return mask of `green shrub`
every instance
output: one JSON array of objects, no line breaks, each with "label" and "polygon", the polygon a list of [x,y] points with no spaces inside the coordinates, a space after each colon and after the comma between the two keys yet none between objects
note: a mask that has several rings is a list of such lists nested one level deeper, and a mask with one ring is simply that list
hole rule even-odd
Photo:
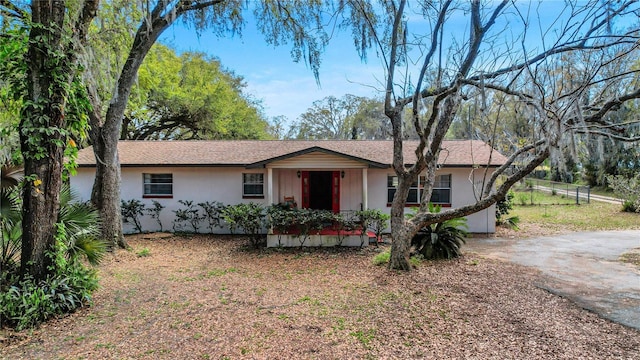
[{"label": "green shrub", "polygon": [[138,233],[142,233],[142,229],[140,219],[145,213],[145,206],[140,200],[132,199],[127,201],[121,199],[121,211],[122,219],[123,223],[133,223],[134,227]]},{"label": "green shrub", "polygon": [[267,208],[266,210],[268,222],[267,226],[272,228],[277,235],[278,239],[278,246],[283,246],[281,241],[282,235],[289,233],[291,229],[293,222],[295,212],[293,207],[288,204],[284,203],[275,204]]},{"label": "green shrub", "polygon": [[[20,277],[18,271],[19,254],[17,249],[21,248],[21,223],[19,217],[9,221],[7,212],[2,211],[2,239],[4,255],[2,259],[12,266],[3,265],[0,277],[0,326],[10,326],[19,330],[32,327],[54,316],[65,314],[91,303],[91,294],[98,286],[97,271],[83,266],[83,259],[94,265],[101,260],[106,250],[105,242],[97,238],[100,231],[99,217],[97,212],[90,204],[74,202],[77,197],[70,191],[68,186],[63,186],[60,195],[60,213],[56,224],[55,247],[46,254],[52,259],[54,265],[49,269],[50,273],[46,280],[36,281],[28,276]],[[8,255],[10,247],[6,245],[9,239],[16,254],[12,256]]]},{"label": "green shrub", "polygon": [[[337,231],[337,239],[336,246],[341,246],[347,236],[353,231],[361,227],[361,222],[356,213],[354,217],[354,212],[345,212],[343,213],[338,213],[334,214],[333,223],[334,221],[334,227]],[[361,239],[364,233],[363,230],[361,233]]]},{"label": "green shrub", "polygon": [[[467,227],[466,218],[455,218],[439,223],[431,224],[421,229],[417,234],[413,236],[411,243],[415,251],[414,255],[421,255],[425,260],[442,259],[449,259],[456,258],[462,255],[461,251],[461,247],[465,242],[465,238],[467,234]],[[442,208],[429,204],[430,212],[435,213],[439,212]]]},{"label": "green shrub", "polygon": [[22,280],[15,282],[0,293],[0,318],[4,320],[4,326],[14,327],[17,331],[34,327],[54,316],[66,314],[91,303],[91,293],[98,287],[96,271],[83,267],[80,263],[75,263],[47,279],[37,282],[28,276]]},{"label": "green shrub", "polygon": [[160,218],[160,214],[165,207],[162,204],[155,200],[152,200],[153,207],[147,208],[146,211],[158,224],[159,226],[159,231],[162,232],[163,230],[163,226],[162,222]]},{"label": "green shrub", "polygon": [[256,203],[241,203],[236,205],[229,205],[223,208],[221,212],[222,217],[229,226],[229,227],[233,234],[236,228],[242,230],[244,234],[248,235],[251,243],[254,247],[258,247],[264,244],[264,238],[261,232],[266,225],[266,210],[263,205]]},{"label": "green shrub", "polygon": [[496,218],[496,225],[501,226],[506,226],[514,229],[518,229],[518,224],[520,220],[517,216],[510,217],[506,217],[513,208],[513,199],[515,198],[515,194],[513,190],[509,190],[503,199],[496,203],[496,210],[495,214]]},{"label": "green shrub", "polygon": [[320,231],[327,226],[332,224],[334,220],[334,216],[332,212],[327,210],[301,209],[299,210],[295,210],[294,216],[295,222],[299,231],[297,235],[300,245],[300,247],[303,247],[306,241],[311,234],[316,233]]},{"label": "green shrub", "polygon": [[68,261],[76,261],[78,257],[82,257],[87,260],[90,264],[95,265],[99,263],[106,252],[106,242],[99,238],[101,231],[100,217],[98,211],[88,202],[77,202],[78,195],[70,190],[69,186],[65,184],[62,188],[60,195],[60,210],[58,221],[62,225],[63,234],[61,234],[62,240],[66,249],[66,256]]},{"label": "green shrub", "polygon": [[[365,234],[366,230],[370,229],[375,233],[376,237],[376,244],[377,246],[377,241],[381,236],[383,231],[387,228],[388,220],[390,219],[390,215],[384,213],[377,209],[368,209],[366,210],[358,211],[357,214],[360,218],[362,222],[363,226],[363,233],[361,236],[361,240]],[[363,245],[362,240],[361,241],[361,246]]]},{"label": "green shrub", "polygon": [[201,207],[204,212],[203,219],[207,221],[210,232],[213,233],[216,228],[221,226],[222,214],[222,210],[224,209],[224,205],[220,202],[214,201],[216,202],[210,202],[205,202],[196,204]]},{"label": "green shrub", "polygon": [[173,210],[175,217],[173,224],[173,228],[174,232],[184,232],[186,229],[186,225],[188,224],[193,232],[197,233],[199,229],[199,224],[205,217],[199,214],[199,212],[192,200],[178,200],[178,203],[182,204],[184,207],[177,210]]},{"label": "green shrub", "polygon": [[523,206],[528,204],[531,198],[529,192],[519,192],[517,195],[517,199],[519,204]]},{"label": "green shrub", "polygon": [[505,197],[500,200],[496,202],[496,213],[495,211],[496,222],[499,223],[504,216],[509,214],[509,213],[513,208],[513,201],[515,197],[515,193],[513,190],[509,190],[505,196]]}]

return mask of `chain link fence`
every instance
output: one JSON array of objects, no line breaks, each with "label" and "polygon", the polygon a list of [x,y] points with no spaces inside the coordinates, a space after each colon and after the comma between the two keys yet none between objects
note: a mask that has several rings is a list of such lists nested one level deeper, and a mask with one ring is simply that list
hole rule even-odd
[{"label": "chain link fence", "polygon": [[591,193],[589,186],[585,186],[551,181],[542,179],[532,178],[525,178],[513,187],[515,194],[514,203],[520,205],[562,205],[585,204],[590,203]]}]

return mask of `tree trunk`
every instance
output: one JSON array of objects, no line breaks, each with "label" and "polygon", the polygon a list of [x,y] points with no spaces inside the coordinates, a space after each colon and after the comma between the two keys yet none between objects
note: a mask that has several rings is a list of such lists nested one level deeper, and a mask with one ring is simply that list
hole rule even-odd
[{"label": "tree trunk", "polygon": [[[21,261],[21,271],[23,275],[29,274],[38,280],[43,279],[50,273],[50,269],[53,264],[52,257],[46,254],[55,249],[56,222],[59,212],[59,197],[62,181],[63,147],[49,147],[49,157],[38,160],[28,160],[25,156],[25,174],[36,179],[25,181],[23,200],[23,218],[22,223],[23,227]],[[22,142],[23,153],[25,148],[25,138]]]},{"label": "tree trunk", "polygon": [[175,19],[171,17],[162,17],[160,10],[169,3],[159,2],[153,12],[158,18],[150,19],[148,24],[146,19],[137,32],[128,57],[120,74],[115,91],[112,95],[104,120],[100,115],[101,104],[97,96],[97,92],[94,85],[89,84],[88,91],[94,109],[89,117],[91,125],[90,133],[96,162],[96,175],[92,192],[91,202],[98,209],[102,222],[102,236],[108,243],[111,249],[117,246],[125,249],[127,245],[123,235],[121,218],[120,169],[117,147],[121,133],[125,110],[137,72],[146,55],[159,36]]},{"label": "tree trunk", "polygon": [[404,211],[405,201],[408,195],[412,181],[409,178],[409,174],[398,175],[398,184],[390,212],[391,216],[390,220],[391,224],[391,234],[392,242],[391,255],[389,263],[389,269],[411,271],[411,266],[409,260],[410,256],[411,238],[412,236],[405,225]]},{"label": "tree trunk", "polygon": [[99,212],[102,224],[102,238],[106,240],[109,250],[113,250],[117,246],[121,248],[127,248],[127,244],[124,238],[121,217],[121,205],[120,186],[121,176],[117,148],[117,141],[118,137],[105,134],[105,127],[91,129],[94,153],[96,157],[96,174],[91,197],[92,203]]},{"label": "tree trunk", "polygon": [[67,38],[65,22],[68,16],[65,1],[33,1],[31,7],[31,24],[27,57],[27,72],[26,81],[27,93],[21,113],[20,130],[20,138],[21,150],[24,158],[25,182],[23,197],[23,227],[21,261],[21,275],[32,275],[37,280],[46,278],[49,273],[55,272],[53,259],[49,252],[55,251],[57,230],[56,225],[60,208],[60,195],[65,147],[67,139],[65,115],[70,86],[76,74],[77,45],[85,40],[85,35],[89,24],[95,16],[98,5],[98,1],[86,1],[72,30],[74,39]]}]

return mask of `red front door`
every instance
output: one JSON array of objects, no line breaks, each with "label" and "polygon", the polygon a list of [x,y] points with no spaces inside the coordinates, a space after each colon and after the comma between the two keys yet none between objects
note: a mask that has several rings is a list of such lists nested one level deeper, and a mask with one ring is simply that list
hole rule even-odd
[{"label": "red front door", "polygon": [[335,171],[328,172],[326,171],[318,171],[314,172],[306,171],[301,171],[302,208],[324,209],[336,212],[340,212],[340,171]]},{"label": "red front door", "polygon": [[302,171],[301,175],[302,187],[302,202],[301,207],[304,208],[309,208],[310,204],[310,186],[309,171]]},{"label": "red front door", "polygon": [[337,214],[340,210],[340,172],[338,171],[333,171],[332,176],[332,211]]}]

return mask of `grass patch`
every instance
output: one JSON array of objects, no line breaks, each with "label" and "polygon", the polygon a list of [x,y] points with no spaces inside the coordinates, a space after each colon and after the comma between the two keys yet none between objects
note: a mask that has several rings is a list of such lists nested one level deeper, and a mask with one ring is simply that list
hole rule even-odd
[{"label": "grass patch", "polygon": [[354,337],[367,348],[368,348],[370,342],[375,338],[375,333],[377,332],[373,329],[369,329],[371,330],[365,331],[360,330],[352,332],[349,334]]},{"label": "grass patch", "polygon": [[373,259],[373,264],[376,265],[380,266],[386,264],[390,261],[390,251],[388,250],[383,252],[376,255]]},{"label": "grass patch", "polygon": [[147,257],[151,255],[150,252],[151,251],[147,248],[142,248],[142,249],[136,252],[137,257]]},{"label": "grass patch", "polygon": [[[572,196],[560,195],[555,195],[551,193],[536,191],[525,190],[525,191],[515,191],[514,205],[524,206],[529,205],[540,205],[544,204],[551,205],[570,205],[576,203],[575,198],[575,192]],[[586,199],[580,199],[580,203],[586,203]]]},{"label": "grass patch", "polygon": [[626,213],[621,211],[621,205],[594,201],[589,204],[577,205],[564,205],[524,206],[516,205],[510,212],[509,216],[518,216],[523,222],[536,224],[545,227],[560,228],[570,231],[596,231],[640,229],[640,214],[636,213]]}]

